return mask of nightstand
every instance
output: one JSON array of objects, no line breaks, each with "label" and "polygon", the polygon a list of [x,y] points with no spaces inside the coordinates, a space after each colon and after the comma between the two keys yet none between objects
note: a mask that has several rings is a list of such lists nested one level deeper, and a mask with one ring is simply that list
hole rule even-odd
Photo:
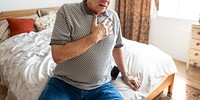
[{"label": "nightstand", "polygon": [[196,63],[200,63],[200,23],[195,23],[197,24],[193,24],[192,27],[192,33],[191,31],[192,35],[190,47],[188,54],[187,62],[186,67],[186,71],[190,70],[189,69],[190,64],[191,62],[195,64]]}]

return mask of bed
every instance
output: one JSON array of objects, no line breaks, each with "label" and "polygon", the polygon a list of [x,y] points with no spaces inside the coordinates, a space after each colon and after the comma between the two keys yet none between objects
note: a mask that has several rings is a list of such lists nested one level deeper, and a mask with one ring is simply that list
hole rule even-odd
[{"label": "bed", "polygon": [[[51,54],[51,48],[49,44],[51,36],[52,30],[53,30],[52,26],[46,27],[38,31],[33,30],[29,32],[25,32],[9,37],[10,35],[0,34],[1,38],[0,49],[0,84],[8,88],[6,100],[36,100],[43,89],[48,80],[51,76],[54,69],[56,65],[53,60]],[[121,79],[121,74],[116,79],[111,81],[116,87],[123,96],[125,100],[139,100],[143,99],[150,100],[154,98],[165,89],[168,88],[168,92],[172,94],[175,73],[177,72],[176,66],[171,56],[154,46],[140,43],[123,38],[125,45],[123,48],[124,52],[125,59],[125,63],[129,74],[136,76],[140,78],[142,82],[142,86],[138,91],[134,91],[130,89],[127,85],[125,85]],[[27,10],[6,11],[0,13],[0,32],[2,28],[1,27],[2,25],[6,26],[5,21],[6,18],[14,17],[27,18],[35,16],[35,14],[39,16],[38,13],[39,9],[29,9]],[[42,10],[56,10],[60,7],[55,7],[53,8],[42,8]],[[3,29],[9,34],[9,28]],[[7,25],[8,28],[8,22]]]}]

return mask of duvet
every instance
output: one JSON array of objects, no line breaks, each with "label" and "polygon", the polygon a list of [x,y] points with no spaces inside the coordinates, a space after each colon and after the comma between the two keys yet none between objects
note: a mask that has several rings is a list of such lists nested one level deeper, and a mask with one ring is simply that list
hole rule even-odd
[{"label": "duvet", "polygon": [[[6,100],[37,100],[41,92],[46,84],[48,80],[52,75],[52,71],[53,71],[56,65],[53,60],[51,54],[51,48],[49,44],[52,32],[51,28],[39,32],[21,33],[23,34],[13,36],[4,41],[0,45],[0,84],[6,86],[8,89]],[[136,100],[142,99],[149,95],[167,76],[173,73],[178,72],[171,56],[152,45],[148,45],[129,40],[124,38],[123,40],[125,44],[123,48],[125,60],[125,64],[127,68],[129,74],[136,76],[142,81],[142,85],[139,91],[133,91],[126,85],[122,82],[120,74],[116,80],[111,81],[116,87],[123,96],[125,100]]]}]

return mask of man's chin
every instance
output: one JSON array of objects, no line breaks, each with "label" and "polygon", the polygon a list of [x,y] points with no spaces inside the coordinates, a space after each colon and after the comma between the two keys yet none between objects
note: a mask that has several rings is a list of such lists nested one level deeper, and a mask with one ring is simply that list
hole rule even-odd
[{"label": "man's chin", "polygon": [[104,13],[106,10],[102,10],[98,12],[97,11],[97,15]]}]

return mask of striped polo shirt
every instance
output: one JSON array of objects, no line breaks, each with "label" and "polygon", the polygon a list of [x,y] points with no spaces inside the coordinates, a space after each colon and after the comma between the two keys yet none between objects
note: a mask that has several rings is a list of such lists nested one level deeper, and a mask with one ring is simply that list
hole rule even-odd
[{"label": "striped polo shirt", "polygon": [[[98,87],[110,81],[111,79],[110,73],[112,68],[113,58],[112,54],[114,48],[118,48],[123,46],[122,40],[122,36],[121,31],[119,18],[115,12],[111,10],[108,10],[98,16],[98,23],[102,22],[105,18],[110,17],[108,18],[112,21],[113,29],[112,34],[105,39],[100,41],[90,48],[87,51],[80,55],[71,59],[64,61],[56,66],[56,67],[54,71],[53,70],[54,76],[52,76],[60,79],[71,85],[84,90],[90,90]],[[92,33],[89,31],[91,30],[92,22],[94,14],[90,11],[88,7],[87,8],[86,0],[83,0],[81,3],[65,4],[58,10],[55,24],[50,44],[52,45],[56,44],[57,45],[63,45],[80,39]]]}]

